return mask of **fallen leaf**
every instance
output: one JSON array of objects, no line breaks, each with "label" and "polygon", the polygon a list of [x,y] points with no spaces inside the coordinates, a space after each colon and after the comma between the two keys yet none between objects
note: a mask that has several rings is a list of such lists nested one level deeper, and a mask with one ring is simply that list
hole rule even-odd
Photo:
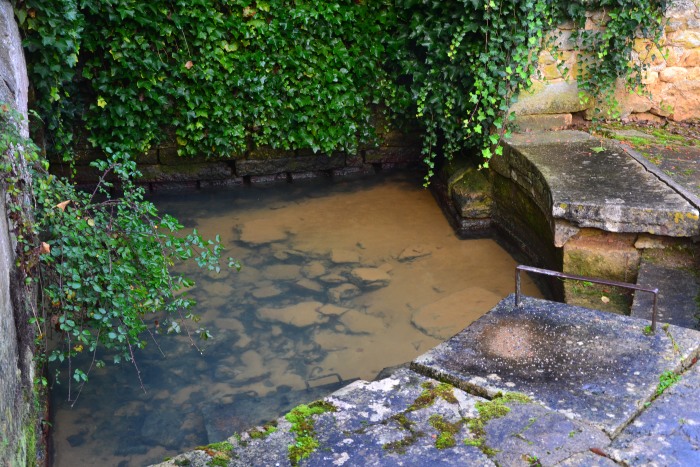
[{"label": "fallen leaf", "polygon": [[602,296],[601,299],[602,302],[606,304],[610,302],[610,299],[606,296]]},{"label": "fallen leaf", "polygon": [[193,67],[193,62],[190,60],[185,63],[185,68],[189,70],[190,69]]},{"label": "fallen leaf", "polygon": [[40,254],[46,254],[50,253],[50,246],[48,243],[44,242],[42,242],[40,248]]},{"label": "fallen leaf", "polygon": [[55,207],[59,208],[61,211],[65,211],[66,206],[71,202],[71,200],[67,200],[57,204]]}]

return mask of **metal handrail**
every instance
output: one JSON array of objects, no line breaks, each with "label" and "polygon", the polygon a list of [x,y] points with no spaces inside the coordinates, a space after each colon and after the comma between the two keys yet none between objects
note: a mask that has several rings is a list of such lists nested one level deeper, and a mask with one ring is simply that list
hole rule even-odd
[{"label": "metal handrail", "polygon": [[539,268],[523,265],[516,266],[515,279],[516,282],[515,287],[515,307],[521,307],[521,290],[520,271],[524,271],[539,274],[560,278],[589,282],[618,287],[626,288],[651,293],[653,294],[653,303],[651,325],[651,330],[655,331],[656,327],[658,288],[651,288],[623,282],[588,277],[570,274],[557,271]]}]

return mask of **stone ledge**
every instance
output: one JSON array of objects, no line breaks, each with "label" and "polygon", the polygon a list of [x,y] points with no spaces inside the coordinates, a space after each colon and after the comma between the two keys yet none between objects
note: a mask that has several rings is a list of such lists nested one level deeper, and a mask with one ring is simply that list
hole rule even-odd
[{"label": "stone ledge", "polygon": [[[492,166],[495,171],[523,188],[548,218],[556,246],[562,246],[578,228],[590,227],[612,232],[646,233],[678,237],[691,237],[700,234],[700,212],[674,190],[651,173],[620,145],[611,141],[597,139],[586,133],[575,131],[562,131],[554,133],[533,133],[514,136],[507,140],[503,157],[494,159]],[[564,228],[558,227],[565,221]]]}]

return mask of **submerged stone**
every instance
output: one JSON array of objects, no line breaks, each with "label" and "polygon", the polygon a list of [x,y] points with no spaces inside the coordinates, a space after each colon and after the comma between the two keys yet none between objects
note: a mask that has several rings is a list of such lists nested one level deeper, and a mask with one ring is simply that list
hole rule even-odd
[{"label": "submerged stone", "polygon": [[281,289],[273,285],[263,287],[253,290],[251,293],[252,296],[259,299],[262,298],[269,298],[277,296],[283,293]]},{"label": "submerged stone", "polygon": [[340,317],[340,321],[350,332],[357,333],[376,334],[385,330],[386,326],[382,319],[356,310],[351,310]]},{"label": "submerged stone", "polygon": [[239,227],[240,236],[239,241],[252,245],[262,245],[264,244],[283,241],[287,239],[289,235],[286,229],[277,222],[270,219],[258,219],[246,223]]},{"label": "submerged stone", "polygon": [[356,286],[352,284],[342,284],[329,290],[328,293],[329,300],[334,303],[340,303],[346,300],[354,298],[361,294],[360,289]]},{"label": "submerged stone", "polygon": [[[440,339],[447,339],[468,325],[494,306],[500,301],[500,297],[485,289],[478,287],[470,287],[422,307],[413,313],[411,323],[418,329],[430,336]],[[464,303],[470,303],[469,309],[464,307]]]},{"label": "submerged stone", "polygon": [[323,286],[319,283],[315,281],[305,278],[304,278],[294,283],[302,289],[313,292],[319,292],[323,291]]},{"label": "submerged stone", "polygon": [[318,261],[314,261],[302,267],[301,272],[303,275],[310,279],[315,279],[326,274],[326,267],[322,262]]},{"label": "submerged stone", "polygon": [[263,321],[273,322],[277,322],[298,327],[304,327],[325,322],[329,318],[318,311],[324,304],[316,301],[309,301],[286,307],[280,308],[276,308],[264,307],[257,310],[256,314],[259,319]]},{"label": "submerged stone", "polygon": [[388,273],[378,268],[356,268],[351,271],[351,279],[359,286],[365,288],[380,288],[389,285],[391,278]]},{"label": "submerged stone", "polygon": [[332,249],[330,257],[331,261],[336,264],[345,264],[360,263],[360,254],[356,251],[340,249]]},{"label": "submerged stone", "polygon": [[301,267],[296,265],[280,264],[276,265],[269,266],[263,270],[263,275],[266,279],[274,281],[279,281],[292,280],[300,277],[300,273]]},{"label": "submerged stone", "polygon": [[429,245],[414,245],[405,249],[399,254],[398,259],[399,261],[404,262],[412,261],[422,257],[428,256],[432,254],[432,247]]}]

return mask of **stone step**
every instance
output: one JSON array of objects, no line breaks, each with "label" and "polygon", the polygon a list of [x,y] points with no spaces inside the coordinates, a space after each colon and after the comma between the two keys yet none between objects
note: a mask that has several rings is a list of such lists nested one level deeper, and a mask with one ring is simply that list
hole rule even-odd
[{"label": "stone step", "polygon": [[491,397],[500,392],[515,391],[526,394],[546,407],[587,422],[614,437],[632,420],[655,394],[659,381],[659,375],[667,371],[680,372],[697,354],[700,347],[700,332],[674,326],[649,334],[644,332],[649,321],[533,298],[524,298],[522,307],[514,308],[514,296],[510,295],[495,308],[461,332],[415,360],[412,369],[473,393]]},{"label": "stone step", "polygon": [[[667,323],[690,329],[700,329],[700,280],[699,271],[682,265],[664,264],[664,261],[645,253],[642,257],[637,280],[638,285],[659,289],[657,307],[658,311],[657,320],[662,323]],[[653,307],[653,296],[648,293],[636,292],[631,309],[631,316],[650,320]]]}]

